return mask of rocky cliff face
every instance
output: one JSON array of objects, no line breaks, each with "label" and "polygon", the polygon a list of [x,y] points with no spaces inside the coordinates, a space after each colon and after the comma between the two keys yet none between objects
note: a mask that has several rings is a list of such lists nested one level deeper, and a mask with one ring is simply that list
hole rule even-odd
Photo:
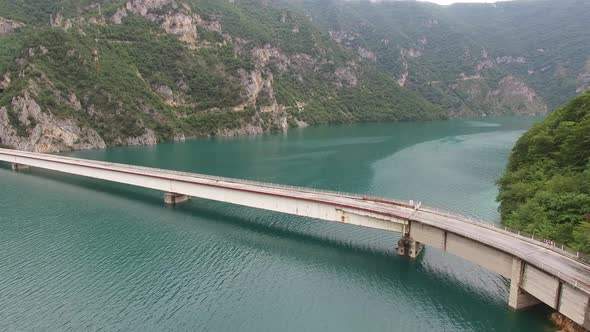
[{"label": "rocky cliff face", "polygon": [[74,150],[80,150],[106,147],[104,140],[93,130],[89,128],[82,128],[71,119],[59,119],[50,113],[42,111],[40,107],[28,91],[23,96],[15,97],[12,101],[10,108],[4,107],[0,108],[0,144],[21,150],[46,153]]},{"label": "rocky cliff face", "polygon": [[146,129],[144,134],[143,134],[139,136],[132,137],[128,137],[124,142],[120,142],[119,145],[128,145],[132,146],[147,145],[154,145],[158,143],[158,141],[157,137],[155,133],[152,129]]},{"label": "rocky cliff face", "polygon": [[123,18],[127,16],[129,12],[143,17],[151,21],[159,24],[164,31],[175,36],[180,40],[186,43],[191,48],[212,46],[207,42],[199,39],[198,28],[202,28],[209,31],[222,32],[221,23],[215,20],[209,21],[204,19],[198,15],[193,13],[191,8],[187,3],[179,2],[172,0],[129,0],[125,6],[117,10],[110,20],[116,24],[121,24]]},{"label": "rocky cliff face", "polygon": [[498,87],[488,93],[487,97],[497,110],[508,112],[510,111],[525,115],[540,115],[548,112],[548,108],[544,101],[538,95],[535,91],[528,86],[525,82],[510,75],[502,79],[498,85]]},{"label": "rocky cliff face", "polygon": [[[461,103],[455,103],[446,111],[452,116],[488,115],[501,114],[545,114],[548,110],[547,103],[532,86],[523,79],[509,73],[506,68],[528,69],[528,76],[535,73],[526,57],[507,54],[497,54],[484,48],[465,47],[459,59],[463,71],[450,79],[423,81],[430,73],[423,73],[429,62],[439,57],[433,53],[439,52],[437,45],[433,48],[426,36],[422,35],[411,42],[411,47],[405,47],[387,38],[382,38],[373,50],[363,47],[372,36],[364,32],[339,30],[329,32],[330,37],[337,43],[350,50],[358,49],[361,59],[381,63],[391,67],[391,58],[378,56],[379,52],[392,52],[396,49],[399,54],[394,75],[400,87],[432,95],[432,89],[438,89],[442,95],[460,96]],[[582,73],[578,78],[578,92],[590,84]],[[423,28],[434,29],[440,24],[437,19],[427,19]],[[336,75],[343,78],[348,76],[343,69],[339,69]],[[347,81],[355,85],[355,80],[339,80]],[[499,80],[493,78],[500,75],[504,76]]]},{"label": "rocky cliff face", "polygon": [[1,17],[0,18],[0,36],[6,34],[11,33],[18,29],[23,27],[24,25],[23,23]]},{"label": "rocky cliff face", "polygon": [[[468,116],[473,113],[472,108],[477,107],[480,115],[486,116],[504,114],[537,115],[542,115],[548,113],[548,108],[546,102],[526,82],[511,75],[505,76],[497,83],[492,85],[488,82],[480,74],[469,76],[463,75],[458,79],[450,83],[445,81],[449,86],[450,90],[463,95],[466,104],[461,107],[456,108],[451,114],[455,117]],[[434,84],[440,84],[444,82],[431,82]]]},{"label": "rocky cliff face", "polygon": [[[262,47],[254,47],[248,52],[255,67],[251,70],[239,69],[237,74],[242,90],[242,102],[231,107],[232,111],[239,112],[251,108],[255,108],[260,112],[270,115],[263,118],[259,115],[255,115],[249,123],[245,123],[238,128],[222,128],[216,131],[216,135],[227,136],[260,134],[269,128],[284,131],[288,130],[287,119],[287,107],[277,102],[273,86],[273,73],[268,67],[273,64],[281,71],[285,71],[289,68],[296,68],[302,70],[310,70],[310,64],[315,65],[318,61],[305,54],[287,55],[280,49],[268,44]],[[139,15],[151,21],[159,23],[164,31],[175,36],[193,49],[212,47],[222,47],[230,43],[237,52],[245,52],[244,45],[251,42],[235,37],[223,33],[222,23],[216,19],[207,20],[194,13],[188,4],[171,0],[130,0],[111,17],[111,21],[118,25],[130,13]],[[158,93],[166,97],[166,102],[170,105],[177,105],[174,96],[182,95],[182,91],[173,91],[169,86],[158,87]],[[212,43],[200,38],[198,33],[199,29],[218,33],[223,35],[223,41]]]},{"label": "rocky cliff face", "polygon": [[[121,25],[129,16],[139,16],[160,26],[162,31],[175,37],[190,49],[217,48],[230,46],[239,57],[250,59],[252,68],[238,68],[235,74],[226,73],[228,80],[239,83],[241,91],[241,101],[225,109],[212,106],[203,113],[220,114],[225,112],[244,113],[255,110],[254,114],[241,120],[239,124],[226,127],[222,125],[213,134],[222,136],[255,135],[270,130],[287,131],[290,117],[292,126],[307,126],[306,122],[289,115],[290,107],[279,103],[276,96],[273,69],[282,74],[290,70],[304,73],[308,71],[317,71],[327,62],[302,53],[288,54],[273,45],[254,46],[251,41],[234,37],[224,32],[221,22],[213,16],[206,19],[195,13],[187,3],[175,0],[130,0],[107,17],[65,17],[60,13],[52,14],[50,25],[68,32],[82,33],[87,25]],[[85,117],[106,121],[105,112],[89,102],[89,95],[82,96],[82,101],[74,94],[64,98],[49,78],[43,72],[40,78],[32,78],[27,87],[0,110],[0,144],[23,150],[43,152],[55,152],[81,149],[104,148],[107,144],[94,128],[87,127],[74,119],[55,116],[47,106],[42,106],[36,101],[42,89],[60,104],[74,109]],[[189,100],[190,82],[180,76],[174,85],[155,84],[150,89],[166,103],[181,121],[186,113],[176,112],[177,108],[193,107]],[[145,126],[144,120],[134,124],[144,129],[142,134],[110,138],[109,145],[155,145],[160,139],[154,129]],[[355,65],[351,63],[347,66],[336,68],[325,76],[337,87],[355,87],[358,81]],[[19,77],[26,71],[40,71],[33,63],[39,58],[50,59],[47,48],[42,45],[36,48],[30,48],[23,58],[17,59]],[[18,22],[2,19],[0,23],[0,33],[9,33],[23,26]],[[85,65],[98,67],[103,55],[99,48],[94,48],[90,59],[82,60]],[[215,42],[203,38],[198,31],[207,31],[218,34],[222,39]],[[68,50],[67,55],[73,61],[82,57],[81,50],[73,48]],[[0,88],[8,89],[11,82],[9,72],[0,82]],[[174,133],[169,139],[182,141],[186,139],[185,133]],[[144,107],[145,112],[159,118],[159,111]],[[124,113],[125,105],[120,104],[114,114]],[[360,57],[371,57],[370,51],[361,52]],[[306,105],[302,100],[298,105],[297,110],[301,111]]]}]

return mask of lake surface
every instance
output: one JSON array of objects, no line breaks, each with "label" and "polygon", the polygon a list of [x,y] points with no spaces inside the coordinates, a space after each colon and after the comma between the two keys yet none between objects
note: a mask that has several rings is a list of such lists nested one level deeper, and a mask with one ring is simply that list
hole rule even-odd
[{"label": "lake surface", "polygon": [[[0,169],[0,330],[252,331],[552,331],[547,311],[537,309],[515,313],[508,308],[508,281],[470,263],[429,247],[416,261],[395,256],[398,234],[285,215],[197,199],[178,207],[163,207],[162,193],[154,191],[34,169],[14,173],[4,165]],[[426,204],[498,222],[495,180],[501,175],[513,143],[538,118],[502,117],[485,119],[438,122],[347,125],[293,130],[286,134],[228,139],[205,139],[147,147],[130,147],[68,153],[72,156],[263,181],[422,201]]]}]

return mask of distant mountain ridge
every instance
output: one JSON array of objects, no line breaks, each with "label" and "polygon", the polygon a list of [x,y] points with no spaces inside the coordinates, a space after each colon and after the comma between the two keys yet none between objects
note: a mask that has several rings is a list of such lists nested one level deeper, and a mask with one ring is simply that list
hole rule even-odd
[{"label": "distant mountain ridge", "polygon": [[295,0],[280,2],[302,10],[324,29],[329,31],[344,47],[372,52],[377,66],[396,77],[407,87],[415,91],[452,114],[541,113],[563,104],[576,95],[590,88],[590,32],[585,19],[590,13],[590,1],[586,0],[500,2],[492,4],[457,4],[450,6],[440,6],[429,3],[383,3],[378,5],[362,2]]},{"label": "distant mountain ridge", "polygon": [[494,5],[460,5],[444,7],[418,2],[395,2],[379,3],[327,1],[236,0],[230,1],[200,0],[6,0],[0,6],[0,144],[14,148],[47,152],[120,145],[153,144],[165,140],[182,140],[189,136],[254,134],[313,124],[364,121],[394,121],[440,119],[450,116],[509,114],[541,114],[590,87],[590,34],[583,27],[590,10],[588,1],[505,3]]}]

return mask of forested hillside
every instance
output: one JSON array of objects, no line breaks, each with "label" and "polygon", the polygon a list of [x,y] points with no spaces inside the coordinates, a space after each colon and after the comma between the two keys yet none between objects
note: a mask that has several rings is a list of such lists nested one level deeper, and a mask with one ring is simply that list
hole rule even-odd
[{"label": "forested hillside", "polygon": [[400,2],[375,4],[361,1],[318,0],[275,0],[295,8],[300,8],[344,47],[370,56],[379,69],[397,78],[401,85],[420,94],[452,115],[515,113],[538,114],[559,106],[590,87],[590,31],[587,27],[587,18],[590,14],[590,0],[532,1],[510,1],[491,4],[458,4],[444,7],[428,3]]},{"label": "forested hillside", "polygon": [[563,243],[577,250],[590,253],[590,93],[584,93],[560,109],[556,111],[521,137],[514,148],[505,175],[499,180],[500,192],[498,199],[501,203],[500,208],[503,222],[508,226]]},{"label": "forested hillside", "polygon": [[506,114],[539,114],[590,87],[590,31],[584,26],[590,10],[589,0],[577,0],[446,6],[417,2],[374,3],[332,0],[313,1],[227,0],[7,0],[0,2],[0,145],[45,152],[133,144],[149,144],[192,136],[253,134],[314,124],[362,121],[393,121],[438,119],[450,116]]}]

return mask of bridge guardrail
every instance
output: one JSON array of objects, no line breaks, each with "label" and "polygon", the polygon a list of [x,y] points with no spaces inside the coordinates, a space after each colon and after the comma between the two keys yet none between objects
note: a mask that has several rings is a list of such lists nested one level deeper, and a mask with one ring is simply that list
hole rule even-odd
[{"label": "bridge guardrail", "polygon": [[395,204],[405,206],[409,208],[415,208],[414,201],[386,199],[382,197],[371,196],[325,189],[310,187],[306,187],[290,185],[280,184],[268,182],[263,182],[252,180],[246,180],[223,177],[213,176],[198,174],[201,177],[213,180],[219,180],[229,182],[249,184],[258,186],[271,187],[281,189],[286,189],[306,192],[321,193],[335,196],[352,198],[377,202]]},{"label": "bridge guardrail", "polygon": [[[216,181],[222,181],[230,183],[243,184],[248,184],[256,186],[299,191],[304,192],[321,193],[335,196],[352,198],[356,199],[373,201],[377,202],[394,204],[404,206],[410,208],[415,208],[415,202],[413,201],[386,199],[382,197],[371,196],[339,191],[323,189],[312,187],[305,187],[292,185],[280,184],[269,182],[265,182],[253,180],[241,179],[219,176],[210,175],[172,170],[126,164],[118,164],[129,168],[145,171],[156,171],[183,176],[194,177]],[[94,162],[113,164],[117,164],[118,163],[110,163],[97,160],[91,160]],[[62,156],[51,155],[51,156],[62,157]],[[79,159],[77,160],[88,161],[83,159]],[[70,158],[74,160],[78,158]]]},{"label": "bridge guardrail", "polygon": [[[561,250],[561,245],[554,242],[550,245],[547,243],[539,241],[541,238],[535,238],[530,234],[513,230],[507,227],[499,227],[493,224],[488,223],[481,219],[466,216],[440,209],[429,207],[424,207],[423,210],[441,214],[445,216],[481,226],[490,229],[521,239],[546,248],[570,258],[582,264],[588,265],[589,260],[588,256],[573,250],[565,246]],[[590,285],[577,279],[565,275],[560,271],[552,267],[546,265],[534,258],[528,258],[538,267],[547,271],[553,274],[562,280],[577,288],[582,290],[588,294],[590,294]],[[512,252],[510,249],[508,252],[518,257],[519,252]],[[476,237],[481,243],[487,243],[484,239]]]},{"label": "bridge guardrail", "polygon": [[[91,162],[103,165],[107,167],[114,165],[122,166],[128,168],[147,172],[151,172],[155,171],[182,176],[194,177],[216,181],[221,181],[239,184],[249,184],[257,186],[300,191],[305,192],[321,193],[334,196],[347,197],[357,199],[393,204],[404,206],[410,208],[415,208],[414,201],[386,199],[382,197],[371,196],[339,191],[323,189],[312,187],[306,187],[265,182],[253,180],[241,179],[197,173],[193,173],[175,170],[127,164],[108,162],[102,160],[86,159],[76,158],[53,154],[47,154],[47,156],[56,158],[82,162]],[[27,151],[4,149],[0,148],[0,152],[4,150],[21,154],[34,154]]]},{"label": "bridge guardrail", "polygon": [[[249,184],[257,186],[300,191],[305,192],[321,193],[330,195],[378,202],[399,205],[409,208],[415,208],[415,202],[413,201],[386,199],[382,197],[371,196],[339,191],[323,189],[312,187],[306,187],[265,182],[253,180],[241,179],[197,173],[193,173],[168,169],[117,163],[112,162],[108,162],[101,160],[76,158],[53,154],[47,154],[47,156],[62,159],[79,161],[80,162],[86,162],[90,161],[94,163],[102,164],[106,167],[116,165],[147,172],[151,172],[155,171],[182,176],[194,177],[216,181],[221,181],[239,184]],[[0,148],[0,152],[4,150],[21,154],[32,154],[31,152],[25,151],[4,149]]]},{"label": "bridge guardrail", "polygon": [[[590,294],[590,285],[575,278],[565,275],[560,271],[550,266],[544,264],[533,257],[529,257],[529,261],[538,267],[547,271],[558,277],[560,279],[577,288],[582,290],[588,294]],[[423,210],[429,210],[433,212],[438,212],[451,218],[459,219],[461,221],[480,225],[484,227],[493,228],[498,231],[504,231],[504,229],[492,226],[492,225],[480,222],[475,219],[467,220],[466,216],[459,215],[455,213],[428,207]],[[482,243],[494,246],[494,244],[484,238],[469,236],[472,238]],[[507,252],[517,257],[518,257],[520,253],[508,248]],[[517,234],[506,232],[509,235],[517,237]],[[469,234],[462,234],[460,231],[456,234],[467,236]],[[525,237],[519,236],[520,239],[527,240],[527,238]],[[528,239],[528,240],[533,241],[532,239]]]},{"label": "bridge guardrail", "polygon": [[558,253],[584,264],[590,264],[590,256],[570,248],[563,244],[521,231],[504,226],[500,226],[486,221],[482,219],[459,214],[441,209],[428,206],[421,209],[428,210],[456,219],[474,224],[515,237],[516,237],[540,246]]}]

